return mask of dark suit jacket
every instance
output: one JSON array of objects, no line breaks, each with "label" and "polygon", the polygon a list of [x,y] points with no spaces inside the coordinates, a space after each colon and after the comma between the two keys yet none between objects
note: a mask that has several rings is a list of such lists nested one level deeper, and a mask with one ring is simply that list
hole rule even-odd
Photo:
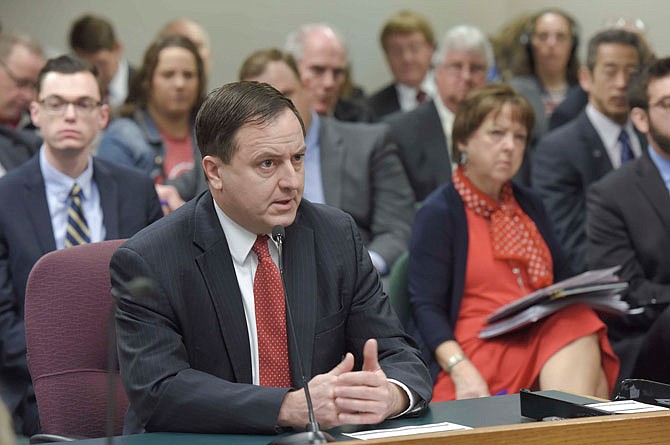
[{"label": "dark suit jacket", "polygon": [[451,167],[449,149],[449,144],[445,136],[440,118],[433,100],[423,103],[413,110],[405,113],[395,113],[386,117],[384,121],[390,125],[392,138],[399,146],[401,158],[417,201],[422,201],[436,188],[441,184],[451,179]]},{"label": "dark suit jacket", "polygon": [[348,122],[369,123],[377,121],[377,117],[373,112],[364,98],[342,98],[338,99],[332,115],[338,120]]},{"label": "dark suit jacket", "polygon": [[[464,203],[452,183],[441,186],[428,197],[418,211],[411,242],[408,271],[408,284],[412,313],[409,330],[419,342],[425,359],[429,364],[434,379],[440,367],[435,360],[434,351],[444,341],[453,340],[456,322],[459,314],[465,283],[469,244],[467,220]],[[563,254],[541,200],[528,189],[514,185],[514,195],[521,208],[533,220],[552,254],[554,281],[570,277],[570,270]]]},{"label": "dark suit jacket", "polygon": [[[558,238],[567,256],[574,273],[586,271],[585,253],[586,249],[586,192],[589,185],[613,169],[612,165],[600,137],[587,117],[586,112],[582,111],[573,121],[547,134],[536,147],[531,170],[533,187],[541,196],[556,230]],[[642,147],[646,147],[646,142],[641,138],[640,143]]]},{"label": "dark suit jacket", "polygon": [[37,134],[32,131],[26,130],[17,130],[4,125],[0,125],[0,165],[7,171],[14,169],[28,160],[38,151],[41,144],[41,139]]},{"label": "dark suit jacket", "polygon": [[375,115],[380,118],[395,112],[401,111],[401,108],[395,84],[391,82],[391,84],[381,89],[368,98],[368,102]]},{"label": "dark suit jacket", "polygon": [[[30,269],[40,257],[56,248],[43,178],[39,164],[39,155],[12,171],[0,180],[0,281],[0,339],[2,359],[0,378],[3,398],[11,410],[15,409],[27,391],[32,391],[26,359],[26,347],[23,321],[25,288]],[[99,190],[107,239],[120,239],[129,237],[163,215],[151,180],[139,173],[94,158],[93,177]]]},{"label": "dark suit jacket", "polygon": [[[644,314],[632,316],[623,319],[610,321],[608,330],[615,352],[621,356],[622,377],[629,377],[646,335],[661,313],[670,303],[670,262],[667,255],[670,250],[670,194],[651,158],[644,156],[607,175],[589,189],[587,197],[587,229],[588,239],[587,260],[589,267],[597,268],[621,265],[620,277],[630,284],[626,299],[632,306],[645,308]],[[667,349],[655,352],[662,356],[668,356]],[[670,378],[666,373],[665,381]]]},{"label": "dark suit jacket", "polygon": [[[139,276],[148,277],[157,284],[151,295],[124,296],[118,303],[116,320],[121,375],[131,403],[126,425],[142,425],[149,431],[186,431],[204,433],[274,433],[279,408],[288,389],[253,386],[248,334],[241,295],[227,241],[215,211],[211,194],[207,192],[127,241],[112,257],[111,268],[124,279]],[[361,352],[364,340],[373,337],[378,339],[381,365],[388,377],[404,382],[424,402],[431,398],[430,378],[411,339],[404,332],[381,288],[379,280],[351,217],[337,209],[302,201],[295,223],[287,227],[284,248],[284,272],[297,341],[307,379],[332,369],[347,351],[354,353],[358,368],[362,362]],[[295,387],[301,386],[293,341],[289,341],[290,364]]]},{"label": "dark suit jacket", "polygon": [[326,203],[345,211],[353,217],[368,249],[377,253],[382,257],[390,269],[397,258],[408,249],[415,204],[413,193],[399,158],[396,145],[390,142],[388,126],[381,124],[359,124],[340,122],[332,118],[320,117],[319,137],[322,177]]}]

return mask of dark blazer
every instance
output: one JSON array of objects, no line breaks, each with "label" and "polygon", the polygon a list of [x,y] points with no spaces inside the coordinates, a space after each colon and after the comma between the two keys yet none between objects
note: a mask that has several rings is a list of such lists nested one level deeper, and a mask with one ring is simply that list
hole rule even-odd
[{"label": "dark blazer", "polygon": [[[464,290],[468,251],[468,228],[464,202],[450,181],[441,186],[428,197],[418,211],[413,228],[408,267],[408,285],[412,316],[409,329],[421,346],[426,361],[430,364],[431,373],[434,379],[440,369],[432,353],[443,341],[454,340],[454,331]],[[533,220],[552,254],[554,281],[570,277],[570,270],[554,234],[551,224],[540,199],[528,189],[513,185],[514,195],[521,208]]]},{"label": "dark blazer", "polygon": [[[131,403],[126,425],[139,425],[149,431],[176,431],[206,433],[238,433],[267,434],[276,432],[275,424],[280,406],[288,389],[253,386],[248,335],[241,295],[227,241],[215,211],[211,194],[206,192],[127,241],[112,257],[111,269],[125,279],[138,276],[148,277],[157,284],[151,295],[124,296],[118,303],[116,322],[121,375]],[[381,365],[388,377],[402,382],[415,392],[421,405],[432,398],[430,378],[411,339],[406,335],[382,290],[379,280],[351,217],[335,208],[312,204],[303,199],[295,222],[287,228],[284,249],[284,274],[297,341],[307,379],[331,370],[348,350],[355,354],[357,367],[362,365],[362,345],[367,338],[378,338]],[[290,364],[295,388],[301,386],[293,341],[289,341]]]},{"label": "dark blazer", "polygon": [[[585,252],[586,248],[586,193],[588,186],[613,169],[611,162],[600,137],[588,118],[584,110],[574,120],[547,134],[537,145],[532,162],[531,174],[533,189],[540,194],[556,230],[558,237],[575,274],[586,270]],[[641,147],[646,147],[646,142],[641,136],[640,141]]]},{"label": "dark blazer", "polygon": [[392,83],[376,92],[368,98],[368,102],[375,115],[380,118],[395,112],[401,111],[401,108],[395,84]]},{"label": "dark blazer", "polygon": [[18,130],[4,125],[0,125],[0,165],[7,171],[14,169],[28,160],[38,151],[42,142],[40,137],[35,132],[28,130]]},{"label": "dark blazer", "polygon": [[[24,300],[26,283],[31,268],[40,257],[56,248],[43,178],[39,164],[39,155],[12,171],[0,180],[0,281],[0,339],[2,359],[0,380],[3,398],[11,410],[15,410],[27,391],[32,391],[26,359],[26,346],[24,332]],[[120,239],[129,237],[139,230],[160,218],[162,211],[151,180],[139,173],[94,158],[93,169],[93,178],[99,190],[107,239]]]},{"label": "dark blazer", "polygon": [[333,111],[333,116],[338,120],[348,122],[369,123],[377,121],[377,116],[375,115],[364,97],[359,98],[354,97],[346,99],[344,98],[339,98]]},{"label": "dark blazer", "polygon": [[[659,315],[670,306],[670,262],[667,257],[670,250],[670,194],[651,158],[643,156],[609,174],[591,186],[587,196],[587,231],[588,237],[587,260],[589,267],[597,268],[621,265],[620,278],[629,281],[630,288],[625,298],[633,307],[645,308],[645,313],[618,320],[610,320],[608,332],[615,351],[621,358],[622,378],[630,377],[635,363],[644,343],[649,341],[648,334],[659,321]],[[645,357],[648,362],[658,364],[662,357],[668,356],[670,326],[665,325],[665,350],[656,349],[651,357]],[[663,381],[670,380],[669,370],[666,366]]]},{"label": "dark blazer", "polygon": [[396,145],[390,142],[388,126],[381,124],[359,124],[340,122],[332,118],[320,117],[319,137],[322,178],[326,203],[349,213],[355,220],[367,249],[379,254],[390,269],[397,258],[408,249],[415,204],[413,193],[399,158]]},{"label": "dark blazer", "polygon": [[433,100],[429,100],[420,105],[412,111],[395,113],[386,117],[384,121],[390,125],[392,138],[399,146],[401,159],[406,170],[417,201],[422,201],[436,188],[441,184],[451,179],[451,168],[449,148],[449,144],[444,133],[441,121]]}]

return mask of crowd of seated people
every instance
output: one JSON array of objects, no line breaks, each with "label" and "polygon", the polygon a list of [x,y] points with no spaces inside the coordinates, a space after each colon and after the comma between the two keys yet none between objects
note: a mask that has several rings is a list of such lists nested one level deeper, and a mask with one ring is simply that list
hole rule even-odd
[{"label": "crowd of seated people", "polygon": [[[474,25],[462,24],[436,33],[427,17],[404,9],[379,22],[379,42],[393,80],[369,96],[357,85],[344,36],[328,23],[307,23],[288,33],[283,49],[256,49],[243,63],[237,80],[267,83],[292,100],[304,127],[304,200],[338,208],[351,216],[385,288],[396,260],[409,251],[408,290],[411,312],[408,327],[433,375],[433,401],[485,396],[528,388],[564,390],[607,398],[623,378],[641,377],[670,383],[670,309],[670,267],[663,257],[670,234],[670,103],[670,70],[667,58],[656,59],[642,31],[626,21],[610,25],[585,38],[576,19],[564,11],[553,7],[517,17],[491,38]],[[47,59],[39,45],[28,36],[0,31],[0,355],[0,394],[20,435],[39,432],[36,403],[27,366],[22,320],[26,281],[33,264],[45,253],[77,244],[128,237],[209,190],[195,131],[197,115],[207,96],[214,48],[203,26],[183,16],[166,23],[146,46],[141,66],[134,67],[125,59],[123,45],[106,17],[88,14],[74,19],[67,36],[73,55]],[[485,341],[477,337],[489,313],[537,289],[586,270],[621,264],[621,278],[632,284],[624,297],[638,314],[616,319],[604,318],[583,306],[567,308],[521,331]],[[587,56],[580,66],[577,50],[585,43]],[[72,228],[71,211],[85,227]],[[111,206],[124,199],[133,205]]]}]

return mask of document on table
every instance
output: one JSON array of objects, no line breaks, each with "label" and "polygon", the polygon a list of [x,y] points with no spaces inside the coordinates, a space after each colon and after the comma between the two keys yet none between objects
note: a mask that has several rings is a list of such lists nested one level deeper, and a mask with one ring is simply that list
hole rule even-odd
[{"label": "document on table", "polygon": [[438,423],[415,426],[409,426],[396,428],[362,431],[354,433],[342,433],[346,436],[361,440],[368,440],[419,434],[450,431],[465,430],[473,429],[470,427],[448,422],[441,422],[443,423]]},{"label": "document on table", "polygon": [[586,405],[587,406],[617,414],[626,414],[647,412],[668,410],[668,408],[658,406],[644,403],[633,400],[621,400],[617,401],[598,403]]}]

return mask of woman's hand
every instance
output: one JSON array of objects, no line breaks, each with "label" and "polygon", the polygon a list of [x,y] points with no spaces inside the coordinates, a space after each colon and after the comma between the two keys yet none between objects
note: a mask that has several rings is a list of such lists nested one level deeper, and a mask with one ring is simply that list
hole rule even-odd
[{"label": "woman's hand", "polygon": [[[453,365],[449,371],[450,376],[455,386],[456,399],[483,397],[489,396],[490,394],[487,384],[475,366],[466,358],[465,358]],[[457,354],[464,354],[458,342],[451,340],[444,342],[437,347],[435,351],[436,358],[441,367],[446,371],[449,365],[449,358]]]},{"label": "woman's hand", "polygon": [[454,366],[451,370],[450,376],[455,386],[456,399],[461,399],[483,397],[490,396],[488,385],[474,365],[469,360],[465,359]]}]

